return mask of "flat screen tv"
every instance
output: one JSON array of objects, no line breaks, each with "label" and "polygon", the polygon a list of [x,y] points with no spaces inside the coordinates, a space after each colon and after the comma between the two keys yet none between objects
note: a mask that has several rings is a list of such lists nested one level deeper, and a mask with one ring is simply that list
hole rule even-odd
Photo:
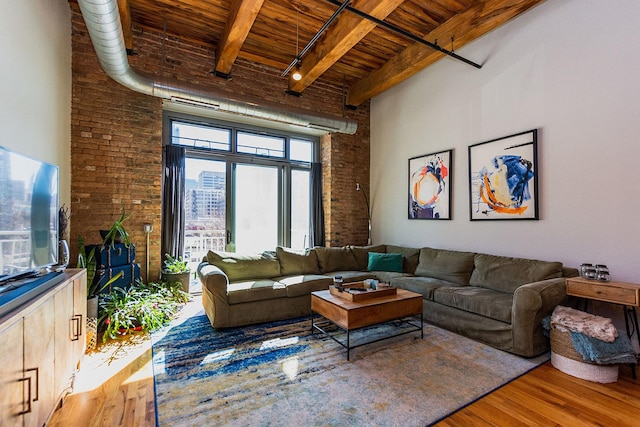
[{"label": "flat screen tv", "polygon": [[58,167],[54,165],[28,157],[0,146],[0,285],[25,277],[36,275],[56,264],[58,259]]}]

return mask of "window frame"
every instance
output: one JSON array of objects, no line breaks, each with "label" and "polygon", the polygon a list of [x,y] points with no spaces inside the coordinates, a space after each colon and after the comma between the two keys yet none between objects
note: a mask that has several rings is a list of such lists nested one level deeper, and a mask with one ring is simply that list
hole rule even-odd
[{"label": "window frame", "polygon": [[[304,170],[310,172],[312,163],[317,162],[320,157],[320,136],[303,133],[228,121],[165,110],[163,114],[163,145],[173,145],[173,123],[178,122],[197,126],[212,127],[230,131],[230,151],[188,146],[180,144],[176,145],[185,147],[185,157],[209,160],[225,161],[226,178],[226,221],[227,233],[232,232],[231,241],[235,242],[235,214],[234,169],[235,165],[240,164],[269,166],[278,168],[278,204],[279,208],[278,219],[278,245],[291,247],[291,196],[292,170]],[[239,132],[262,135],[284,139],[284,157],[275,157],[237,152],[237,136]],[[302,141],[308,141],[311,145],[311,161],[290,160],[290,148],[291,140]],[[309,196],[310,205],[313,199],[312,190],[312,183],[309,182]],[[311,221],[312,208],[309,205],[309,224]]]}]

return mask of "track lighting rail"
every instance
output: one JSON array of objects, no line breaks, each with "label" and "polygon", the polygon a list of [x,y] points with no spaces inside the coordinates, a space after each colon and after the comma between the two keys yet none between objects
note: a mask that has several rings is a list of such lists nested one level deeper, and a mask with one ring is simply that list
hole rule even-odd
[{"label": "track lighting rail", "polygon": [[349,5],[350,0],[346,0],[342,2],[338,0],[325,0],[339,7],[325,23],[304,48],[300,52],[283,72],[281,76],[286,76],[292,68],[299,64],[302,58],[320,37],[331,23],[337,18],[339,14],[346,10],[372,22],[382,27],[413,41],[421,44],[474,67],[479,69],[483,66],[474,62],[457,54],[452,50],[446,49],[438,45],[437,40],[430,42],[403,29],[372,16]]},{"label": "track lighting rail", "polygon": [[[411,40],[429,47],[451,57],[479,69],[483,66],[461,56],[454,53],[453,50],[448,50],[438,45],[436,39],[435,43],[430,42],[396,26],[374,17],[359,10],[347,5],[346,10],[363,18],[371,21],[382,27],[394,32]],[[335,5],[344,6],[347,1],[343,3],[338,0],[325,0]]]}]

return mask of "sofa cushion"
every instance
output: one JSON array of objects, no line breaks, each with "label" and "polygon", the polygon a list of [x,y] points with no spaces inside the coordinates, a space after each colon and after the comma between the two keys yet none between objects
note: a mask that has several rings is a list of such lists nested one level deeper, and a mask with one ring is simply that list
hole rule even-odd
[{"label": "sofa cushion", "polygon": [[276,249],[276,253],[280,263],[280,274],[284,276],[306,274],[320,274],[320,270],[316,253],[313,249],[302,252],[303,251],[295,251],[291,249],[278,246]]},{"label": "sofa cushion", "polygon": [[403,273],[403,258],[401,253],[383,253],[369,252],[368,257],[368,264],[366,269],[369,271],[386,271]]},{"label": "sofa cushion", "polygon": [[513,293],[520,286],[529,283],[549,279],[562,277],[562,263],[490,255],[486,254],[475,254],[475,268],[469,282],[473,286],[477,286],[503,292]]},{"label": "sofa cushion", "polygon": [[[469,286],[463,286],[459,287],[441,287],[434,290],[433,297],[434,301],[444,305],[507,323],[511,323],[511,317],[513,302],[513,294],[493,290],[479,287]],[[451,319],[453,323],[456,319]]]},{"label": "sofa cushion", "polygon": [[237,304],[264,300],[268,300],[276,298],[283,298],[287,296],[286,286],[285,285],[275,281],[267,279],[255,280],[230,283],[227,288],[227,293],[229,304]]},{"label": "sofa cushion", "polygon": [[209,251],[207,257],[208,263],[218,267],[227,275],[229,282],[233,282],[251,279],[261,279],[272,278],[280,275],[280,265],[278,260],[268,259],[259,254],[239,254],[231,252],[213,251]]},{"label": "sofa cushion", "polygon": [[359,270],[357,261],[352,251],[349,247],[322,247],[318,246],[314,248],[317,255],[321,272],[322,273],[332,272],[340,270]]},{"label": "sofa cushion", "polygon": [[367,279],[377,279],[378,277],[374,272],[370,272],[354,270],[345,271],[337,270],[339,271],[329,272],[325,274],[333,279],[333,278],[338,276],[342,277],[344,283],[350,283],[354,282],[363,281]]},{"label": "sofa cushion", "polygon": [[401,253],[403,257],[403,272],[410,274],[414,274],[417,266],[419,262],[419,257],[420,249],[416,248],[411,248],[399,246],[391,245],[386,245],[386,253]]},{"label": "sofa cushion", "polygon": [[278,278],[276,280],[286,286],[287,297],[296,297],[310,294],[312,291],[325,290],[329,289],[329,286],[333,284],[333,279],[327,276],[311,274],[306,274],[304,275],[297,275]]},{"label": "sofa cushion", "polygon": [[363,271],[367,269],[369,258],[369,253],[374,252],[378,253],[382,253],[386,252],[386,245],[370,245],[368,246],[350,246],[350,247],[356,259],[358,265],[358,269]]},{"label": "sofa cushion", "polygon": [[445,280],[428,277],[408,276],[400,277],[393,278],[389,283],[394,287],[411,291],[422,294],[424,299],[433,300],[433,296],[434,290],[443,287],[448,287],[457,286],[457,284]]},{"label": "sofa cushion", "polygon": [[392,280],[396,278],[405,277],[413,277],[413,276],[406,273],[393,272],[383,271],[373,271],[370,273],[373,273],[379,281],[381,283],[391,283]]},{"label": "sofa cushion", "polygon": [[474,253],[428,248],[420,248],[419,263],[415,271],[415,276],[423,276],[447,280],[462,286],[468,285],[474,266]]}]

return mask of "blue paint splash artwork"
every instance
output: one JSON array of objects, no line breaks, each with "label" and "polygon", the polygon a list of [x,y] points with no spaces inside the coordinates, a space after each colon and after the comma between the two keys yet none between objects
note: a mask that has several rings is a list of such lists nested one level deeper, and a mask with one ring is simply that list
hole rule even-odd
[{"label": "blue paint splash artwork", "polygon": [[493,211],[505,214],[523,214],[528,208],[525,202],[531,200],[531,193],[529,187],[529,182],[535,175],[532,162],[518,155],[495,156],[492,161],[493,171],[483,167],[480,172],[480,189],[479,194],[482,201]]}]

